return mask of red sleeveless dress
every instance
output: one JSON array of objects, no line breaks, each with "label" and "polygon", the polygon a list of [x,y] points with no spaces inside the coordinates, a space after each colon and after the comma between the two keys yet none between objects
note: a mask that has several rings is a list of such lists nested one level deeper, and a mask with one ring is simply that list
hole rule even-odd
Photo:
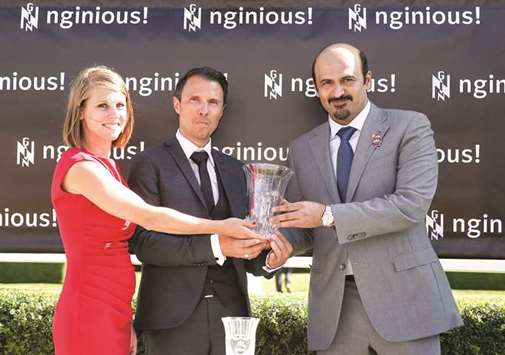
[{"label": "red sleeveless dress", "polygon": [[95,156],[82,149],[72,148],[63,154],[56,166],[51,187],[51,199],[57,215],[57,220],[67,259],[67,266],[65,280],[53,319],[53,337],[56,355],[127,355],[129,351],[132,311],[131,302],[135,287],[135,276],[128,252],[128,240],[135,229],[135,225],[106,213],[83,196],[65,192],[62,188],[62,181],[70,167],[75,163],[82,161],[92,161],[102,165],[119,181],[126,185],[113,161]]}]

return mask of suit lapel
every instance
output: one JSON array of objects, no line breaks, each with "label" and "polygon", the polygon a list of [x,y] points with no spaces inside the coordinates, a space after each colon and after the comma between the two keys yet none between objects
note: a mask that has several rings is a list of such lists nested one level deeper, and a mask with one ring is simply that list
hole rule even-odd
[{"label": "suit lapel", "polygon": [[243,203],[244,197],[240,195],[246,191],[241,191],[236,188],[240,182],[241,176],[236,176],[232,170],[227,167],[224,157],[218,152],[212,149],[212,155],[218,175],[221,180],[222,186],[229,204],[230,208],[231,215],[242,218],[244,216],[244,212]]},{"label": "suit lapel", "polygon": [[329,137],[330,128],[328,123],[325,123],[318,128],[310,139],[309,142],[315,161],[321,173],[321,176],[333,202],[340,202],[339,193],[338,195],[337,185],[332,163],[330,158]]},{"label": "suit lapel", "polygon": [[372,143],[372,135],[379,135],[383,140],[389,128],[389,123],[384,113],[377,107],[371,103],[371,108],[360,135],[354,156],[349,179],[349,184],[346,197],[346,201],[351,201],[368,162],[377,149]]},{"label": "suit lapel", "polygon": [[165,143],[169,151],[173,157],[180,170],[196,194],[203,205],[206,206],[202,191],[188,160],[176,138],[174,137]]}]

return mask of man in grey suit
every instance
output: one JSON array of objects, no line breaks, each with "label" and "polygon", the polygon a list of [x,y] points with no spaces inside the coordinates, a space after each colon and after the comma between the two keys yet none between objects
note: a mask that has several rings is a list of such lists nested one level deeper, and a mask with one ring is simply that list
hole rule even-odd
[{"label": "man in grey suit", "polygon": [[321,104],[328,113],[328,121],[295,140],[290,146],[289,165],[296,172],[288,188],[287,199],[298,202],[284,204],[276,210],[281,213],[271,221],[280,227],[296,227],[305,229],[288,229],[285,233],[297,252],[313,247],[313,259],[310,284],[308,334],[309,348],[320,354],[365,355],[431,355],[440,354],[439,334],[462,324],[448,281],[426,232],[425,217],[436,190],[438,170],[433,132],[425,115],[411,111],[381,109],[368,100],[367,93],[372,76],[364,53],[349,44],[332,44],[320,51],[313,62],[313,77]]},{"label": "man in grey suit", "polygon": [[[150,231],[139,227],[131,242],[132,248],[143,264],[135,327],[143,332],[147,355],[225,355],[224,328],[220,318],[227,316],[250,316],[250,307],[247,289],[246,271],[259,275],[272,276],[269,272],[283,264],[293,250],[282,234],[271,236],[271,252],[266,250],[267,246],[261,239],[238,239],[224,235],[172,235]],[[145,151],[135,157],[130,170],[129,179],[130,188],[151,204],[173,208],[195,216],[216,219],[232,217],[244,218],[247,212],[248,201],[245,177],[240,161],[212,149],[210,137],[218,126],[223,114],[228,86],[225,76],[220,72],[208,67],[192,69],[179,80],[173,98],[173,106],[179,117],[179,128],[176,135],[163,144]]]}]

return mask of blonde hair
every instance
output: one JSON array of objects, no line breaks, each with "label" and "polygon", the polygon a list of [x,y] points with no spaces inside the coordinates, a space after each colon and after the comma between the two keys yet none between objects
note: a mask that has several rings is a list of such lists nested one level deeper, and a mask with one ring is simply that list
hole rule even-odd
[{"label": "blonde hair", "polygon": [[125,127],[117,139],[113,141],[113,147],[124,147],[127,143],[132,135],[134,120],[133,109],[130,96],[123,78],[117,73],[111,69],[105,66],[96,66],[83,69],[74,80],[72,83],[69,95],[63,130],[63,140],[66,145],[73,147],[83,147],[83,131],[81,119],[81,111],[84,107],[86,102],[89,98],[89,94],[92,89],[98,86],[105,87],[122,93],[126,98],[126,104],[128,119]]}]

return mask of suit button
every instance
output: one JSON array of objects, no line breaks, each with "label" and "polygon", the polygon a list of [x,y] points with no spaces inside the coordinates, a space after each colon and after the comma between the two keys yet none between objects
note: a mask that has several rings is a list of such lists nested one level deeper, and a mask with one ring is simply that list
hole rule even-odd
[{"label": "suit button", "polygon": [[346,267],[346,264],[340,264],[339,266],[339,270],[342,271],[344,271]]}]

